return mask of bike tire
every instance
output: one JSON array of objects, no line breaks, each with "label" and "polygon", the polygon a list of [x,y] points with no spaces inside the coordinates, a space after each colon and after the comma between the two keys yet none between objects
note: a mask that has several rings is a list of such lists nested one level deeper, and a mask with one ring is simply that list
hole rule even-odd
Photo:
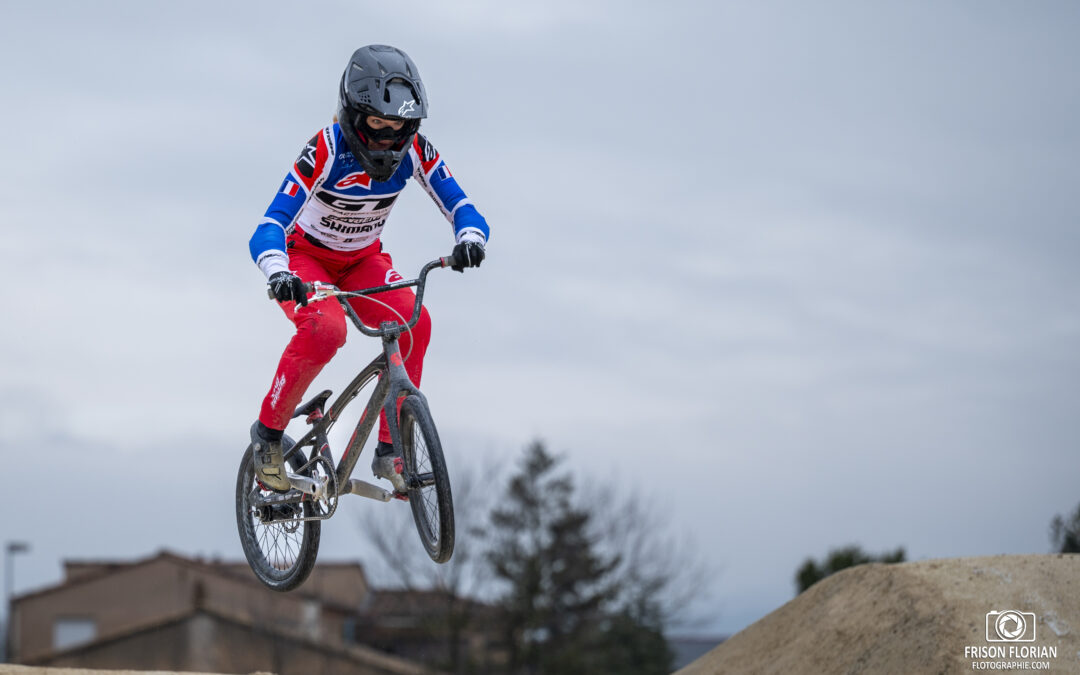
[{"label": "bike tire", "polygon": [[409,395],[402,403],[399,417],[402,442],[402,454],[406,476],[407,492],[417,530],[424,548],[434,562],[443,563],[449,560],[453,553],[455,541],[454,515],[450,481],[438,434],[426,403],[417,395]]},{"label": "bike tire", "polygon": [[[288,521],[265,524],[260,521],[249,499],[251,491],[257,484],[254,471],[253,447],[249,444],[243,456],[238,473],[235,499],[237,523],[241,544],[248,564],[259,581],[272,590],[284,592],[294,589],[304,582],[312,570],[316,560],[321,536],[321,521],[300,521],[292,532],[288,531]],[[287,461],[296,473],[305,461],[301,452],[297,451]],[[304,517],[315,516],[314,506],[310,501],[303,501],[302,506]],[[295,443],[286,435],[282,440],[283,452],[287,452]]]}]

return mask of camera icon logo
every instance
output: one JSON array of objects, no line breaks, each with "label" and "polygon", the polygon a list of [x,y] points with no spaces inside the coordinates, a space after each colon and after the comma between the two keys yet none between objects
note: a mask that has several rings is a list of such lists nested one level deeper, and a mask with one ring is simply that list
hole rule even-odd
[{"label": "camera icon logo", "polygon": [[991,642],[1035,642],[1036,617],[1034,613],[1011,610],[991,611],[986,614],[986,641]]}]

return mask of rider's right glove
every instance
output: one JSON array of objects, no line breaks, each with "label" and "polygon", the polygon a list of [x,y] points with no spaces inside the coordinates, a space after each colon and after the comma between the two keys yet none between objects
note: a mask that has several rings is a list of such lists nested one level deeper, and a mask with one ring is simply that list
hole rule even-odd
[{"label": "rider's right glove", "polygon": [[475,241],[466,241],[457,244],[454,248],[452,255],[454,262],[451,267],[454,271],[463,272],[465,267],[479,267],[485,256],[485,252],[483,244]]},{"label": "rider's right glove", "polygon": [[275,298],[279,302],[295,301],[301,306],[306,306],[308,302],[303,281],[290,271],[277,271],[268,278],[268,284]]}]

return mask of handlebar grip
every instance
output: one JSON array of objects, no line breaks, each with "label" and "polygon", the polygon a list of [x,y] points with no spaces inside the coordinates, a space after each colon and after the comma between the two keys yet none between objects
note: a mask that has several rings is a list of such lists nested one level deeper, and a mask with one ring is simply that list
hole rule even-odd
[{"label": "handlebar grip", "polygon": [[[303,282],[302,285],[305,295],[313,292],[314,288],[311,283]],[[268,285],[266,290],[268,298],[272,300],[276,300],[275,296],[272,289]]]}]

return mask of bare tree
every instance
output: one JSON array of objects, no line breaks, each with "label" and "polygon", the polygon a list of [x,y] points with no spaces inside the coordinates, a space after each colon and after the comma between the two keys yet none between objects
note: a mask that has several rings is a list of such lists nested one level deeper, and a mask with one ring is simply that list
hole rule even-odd
[{"label": "bare tree", "polygon": [[592,513],[602,534],[600,542],[602,550],[620,553],[620,564],[615,573],[620,580],[619,603],[637,619],[661,625],[668,631],[675,627],[699,625],[709,616],[715,616],[713,581],[720,574],[716,564],[705,559],[690,533],[673,526],[666,512],[659,507],[663,500],[624,480],[612,480],[607,485],[591,486],[583,497],[585,507]]},{"label": "bare tree", "polygon": [[490,596],[492,589],[483,556],[482,531],[500,481],[497,462],[480,459],[453,466],[452,484],[456,529],[455,549],[451,560],[441,565],[432,562],[420,544],[410,510],[402,504],[390,504],[388,508],[366,509],[360,520],[360,528],[373,555],[365,560],[376,582],[383,586],[385,594],[395,593],[403,597],[424,598],[424,607],[415,606],[411,609],[424,619],[420,628],[444,647],[431,660],[433,664],[456,673],[475,672],[487,659],[486,648],[475,654],[466,647],[467,637],[474,629],[483,607],[478,601]]}]

